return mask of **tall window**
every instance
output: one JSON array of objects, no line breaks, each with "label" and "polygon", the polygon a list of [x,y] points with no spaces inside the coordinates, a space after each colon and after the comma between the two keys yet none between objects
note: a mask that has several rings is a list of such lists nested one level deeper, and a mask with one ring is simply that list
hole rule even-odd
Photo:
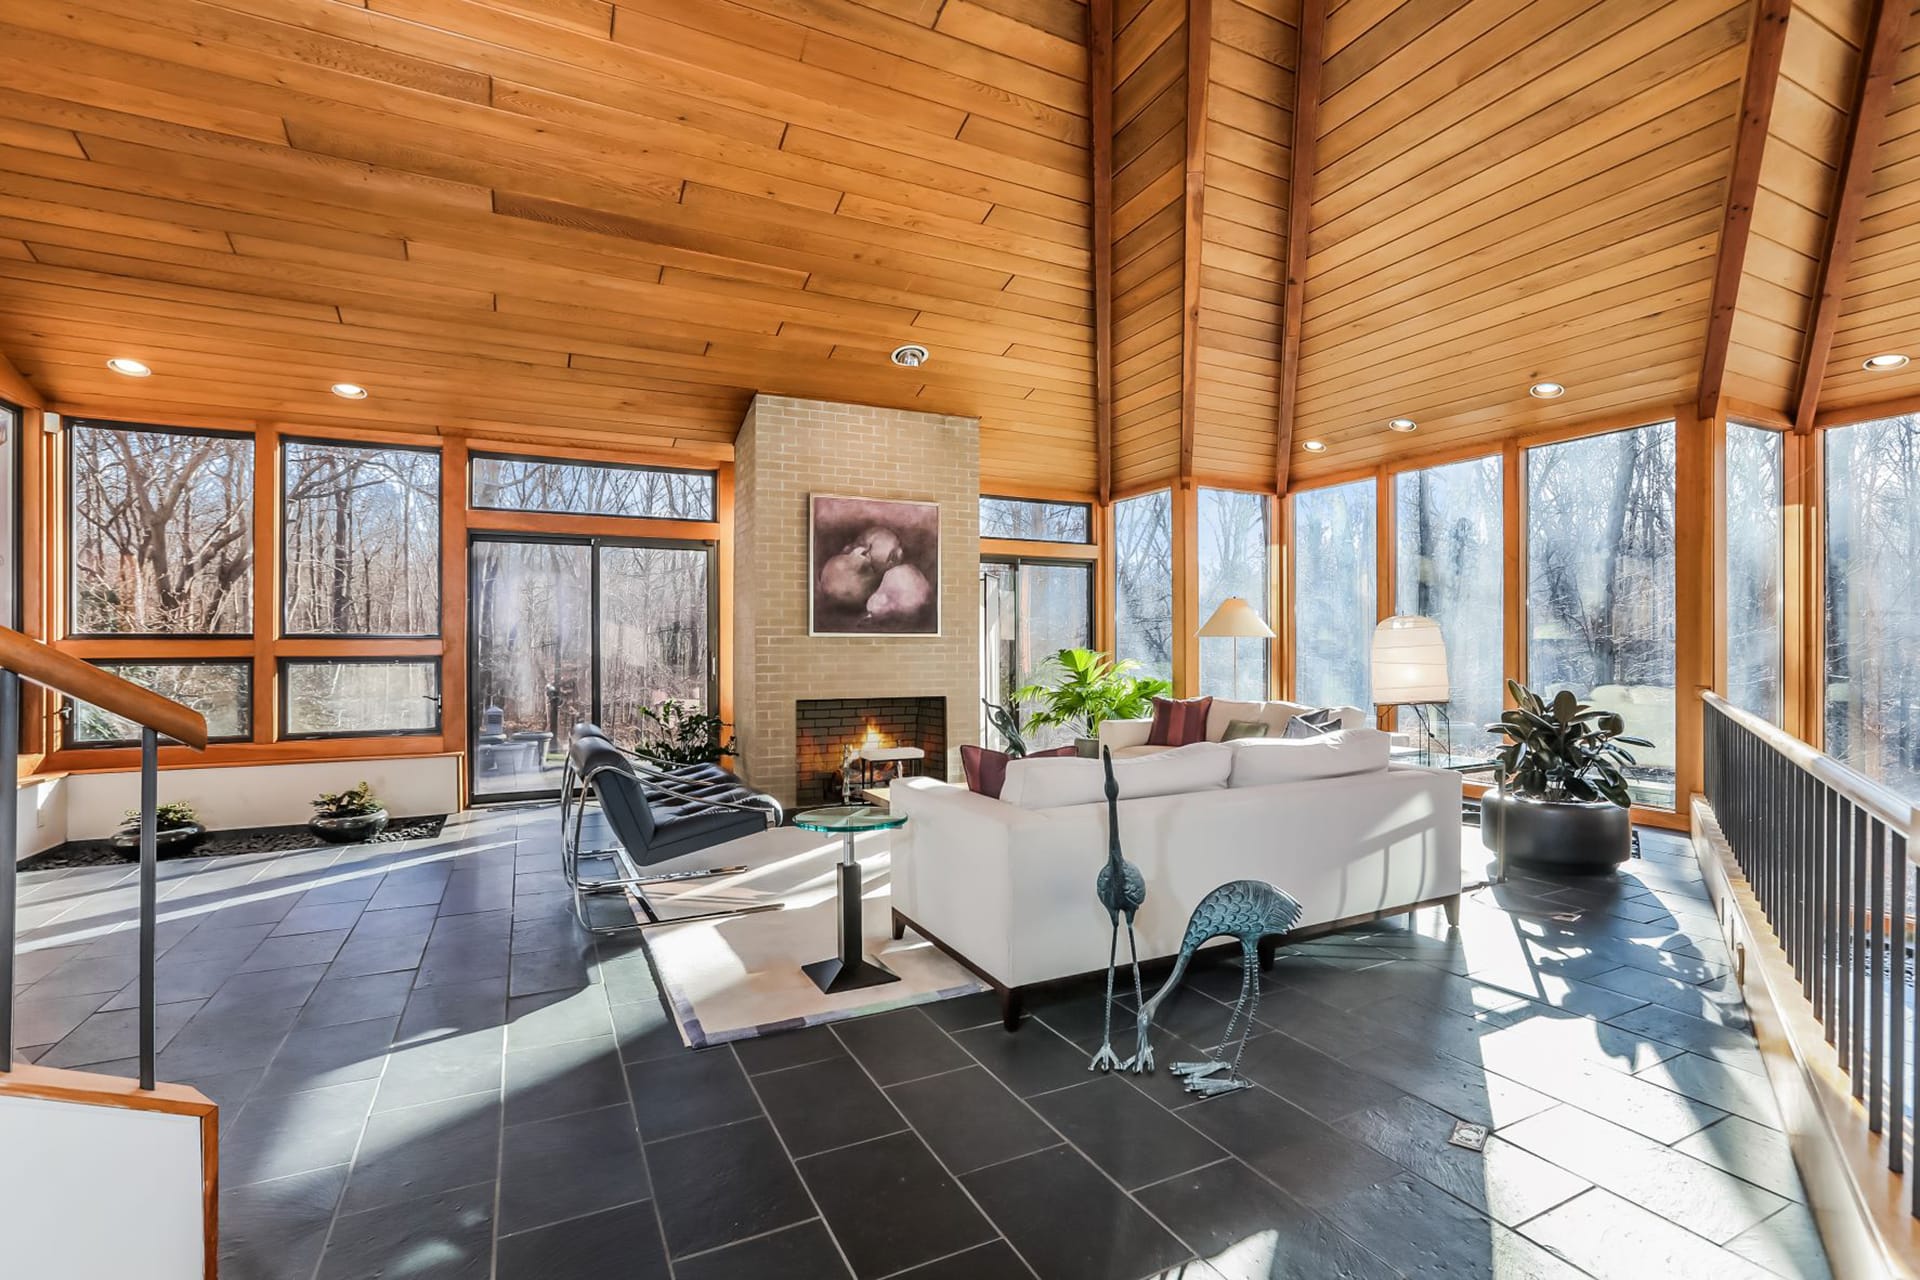
[{"label": "tall window", "polygon": [[980,523],[979,535],[983,538],[1048,541],[1083,544],[1091,542],[1091,508],[1089,504],[990,497],[981,497],[979,513]]},{"label": "tall window", "polygon": [[[1198,564],[1199,621],[1204,624],[1224,600],[1234,596],[1245,600],[1265,621],[1269,615],[1269,539],[1267,498],[1259,494],[1204,488],[1198,492]],[[1200,640],[1200,693],[1215,696],[1263,700],[1268,696],[1270,643],[1264,639],[1205,638]]]},{"label": "tall window", "polygon": [[1825,431],[1826,567],[1825,627],[1826,751],[1906,795],[1920,799],[1920,416],[1904,416]]},{"label": "tall window", "polygon": [[284,446],[284,626],[288,635],[431,636],[439,631],[439,455],[431,451],[294,440]]},{"label": "tall window", "polygon": [[1675,427],[1665,423],[1535,448],[1527,453],[1528,683],[1548,696],[1563,688],[1623,716],[1630,734],[1652,740],[1654,747],[1634,749],[1639,765],[1627,771],[1636,802],[1668,808],[1674,805],[1675,723]]},{"label": "tall window", "polygon": [[1486,754],[1496,743],[1482,726],[1497,720],[1504,706],[1502,460],[1493,456],[1401,473],[1395,477],[1396,612],[1435,619],[1446,647],[1450,701],[1446,709],[1452,751]]},{"label": "tall window", "polygon": [[1778,723],[1782,711],[1784,535],[1783,488],[1784,439],[1781,432],[1728,424],[1725,454],[1728,698],[1733,704]]},{"label": "tall window", "polygon": [[[1092,646],[1092,567],[1091,563],[1016,559],[982,560],[982,696],[998,704],[1007,704],[1014,690],[1033,682],[1046,660],[1061,649]],[[1028,747],[1043,748],[1065,744],[1074,736],[1069,729],[1051,728],[1029,733]]]},{"label": "tall window", "polygon": [[72,525],[72,631],[76,634],[244,635],[251,632],[252,566],[253,441],[243,436],[77,422],[69,429]]},{"label": "tall window", "polygon": [[1316,706],[1348,705],[1365,708],[1371,705],[1369,664],[1372,631],[1377,621],[1376,485],[1371,479],[1299,492],[1293,496],[1295,557],[1294,598],[1294,676],[1296,701]]},{"label": "tall window", "polygon": [[716,518],[716,478],[712,471],[686,471],[653,467],[562,461],[527,457],[475,453],[470,460],[471,502],[477,508],[560,513],[711,521]]},{"label": "tall window", "polygon": [[1116,658],[1139,662],[1149,673],[1171,679],[1173,643],[1172,495],[1164,490],[1114,503],[1115,640]]}]

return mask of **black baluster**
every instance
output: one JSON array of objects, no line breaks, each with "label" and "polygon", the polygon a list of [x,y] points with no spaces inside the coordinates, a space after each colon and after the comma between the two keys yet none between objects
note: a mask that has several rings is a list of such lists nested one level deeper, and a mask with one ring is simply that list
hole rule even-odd
[{"label": "black baluster", "polygon": [[1885,1035],[1886,957],[1885,917],[1886,903],[1885,826],[1876,819],[1871,824],[1870,1017],[1867,1106],[1870,1133],[1882,1132],[1882,1094],[1886,1045]]}]

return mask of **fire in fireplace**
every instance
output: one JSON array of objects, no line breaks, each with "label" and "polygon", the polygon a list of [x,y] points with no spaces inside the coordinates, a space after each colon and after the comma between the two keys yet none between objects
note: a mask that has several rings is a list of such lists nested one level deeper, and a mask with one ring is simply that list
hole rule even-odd
[{"label": "fire in fireplace", "polygon": [[[846,746],[864,748],[915,747],[926,753],[920,769],[926,776],[946,780],[946,699],[942,697],[800,700],[796,705],[796,795],[799,808],[840,803],[840,768]],[[876,779],[893,776],[893,768],[875,768]]]}]

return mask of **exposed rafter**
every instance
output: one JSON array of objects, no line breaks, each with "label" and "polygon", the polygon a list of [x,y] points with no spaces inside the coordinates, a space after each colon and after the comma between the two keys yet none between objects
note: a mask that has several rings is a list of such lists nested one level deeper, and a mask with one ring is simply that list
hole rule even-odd
[{"label": "exposed rafter", "polygon": [[1874,168],[1873,162],[1884,127],[1897,67],[1907,27],[1910,6],[1908,0],[1875,0],[1866,48],[1863,52],[1844,151],[1838,173],[1799,372],[1793,422],[1797,432],[1812,431],[1824,376],[1833,343],[1863,209]]},{"label": "exposed rafter", "polygon": [[1276,488],[1283,496],[1288,488],[1297,403],[1305,278],[1307,271],[1325,21],[1326,0],[1301,0],[1295,80],[1296,94],[1291,122],[1288,200],[1289,204],[1277,412]]},{"label": "exposed rafter", "polygon": [[1094,381],[1095,393],[1096,484],[1100,503],[1111,502],[1113,439],[1113,114],[1114,0],[1091,0],[1088,17],[1090,123],[1093,182],[1091,214],[1092,267],[1095,329]]},{"label": "exposed rafter", "polygon": [[1793,0],[1757,0],[1743,87],[1737,135],[1712,288],[1708,329],[1697,395],[1697,411],[1703,419],[1712,417],[1721,393],[1762,166]]},{"label": "exposed rafter", "polygon": [[1184,217],[1182,287],[1182,355],[1179,456],[1179,480],[1184,487],[1193,481],[1198,388],[1198,327],[1201,298],[1201,262],[1203,241],[1208,98],[1211,78],[1212,0],[1188,0],[1187,27]]}]

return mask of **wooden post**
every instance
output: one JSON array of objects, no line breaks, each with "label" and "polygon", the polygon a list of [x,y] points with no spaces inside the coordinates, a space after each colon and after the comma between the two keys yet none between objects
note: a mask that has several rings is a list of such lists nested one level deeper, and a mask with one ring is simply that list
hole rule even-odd
[{"label": "wooden post", "polygon": [[468,705],[468,480],[469,446],[464,438],[448,437],[442,446],[441,463],[441,704],[442,750],[461,755],[461,790],[464,797],[471,784],[471,761],[466,757]]},{"label": "wooden post", "polygon": [[1676,415],[1675,584],[1675,687],[1676,811],[1687,813],[1689,798],[1702,787],[1704,726],[1702,693],[1725,688],[1724,635],[1716,640],[1715,630],[1723,631],[1724,579],[1723,554],[1720,549],[1725,418],[1721,411],[1704,418],[1685,406]]},{"label": "wooden post", "polygon": [[281,734],[277,702],[278,674],[275,643],[281,632],[283,570],[285,547],[282,535],[283,483],[283,454],[279,427],[265,424],[254,433],[253,587],[251,689],[252,741],[264,744],[278,741]]},{"label": "wooden post", "polygon": [[1171,490],[1173,569],[1173,678],[1176,697],[1196,697],[1200,689],[1199,641],[1195,633],[1198,629],[1197,516],[1198,490],[1190,486],[1176,484]]}]

